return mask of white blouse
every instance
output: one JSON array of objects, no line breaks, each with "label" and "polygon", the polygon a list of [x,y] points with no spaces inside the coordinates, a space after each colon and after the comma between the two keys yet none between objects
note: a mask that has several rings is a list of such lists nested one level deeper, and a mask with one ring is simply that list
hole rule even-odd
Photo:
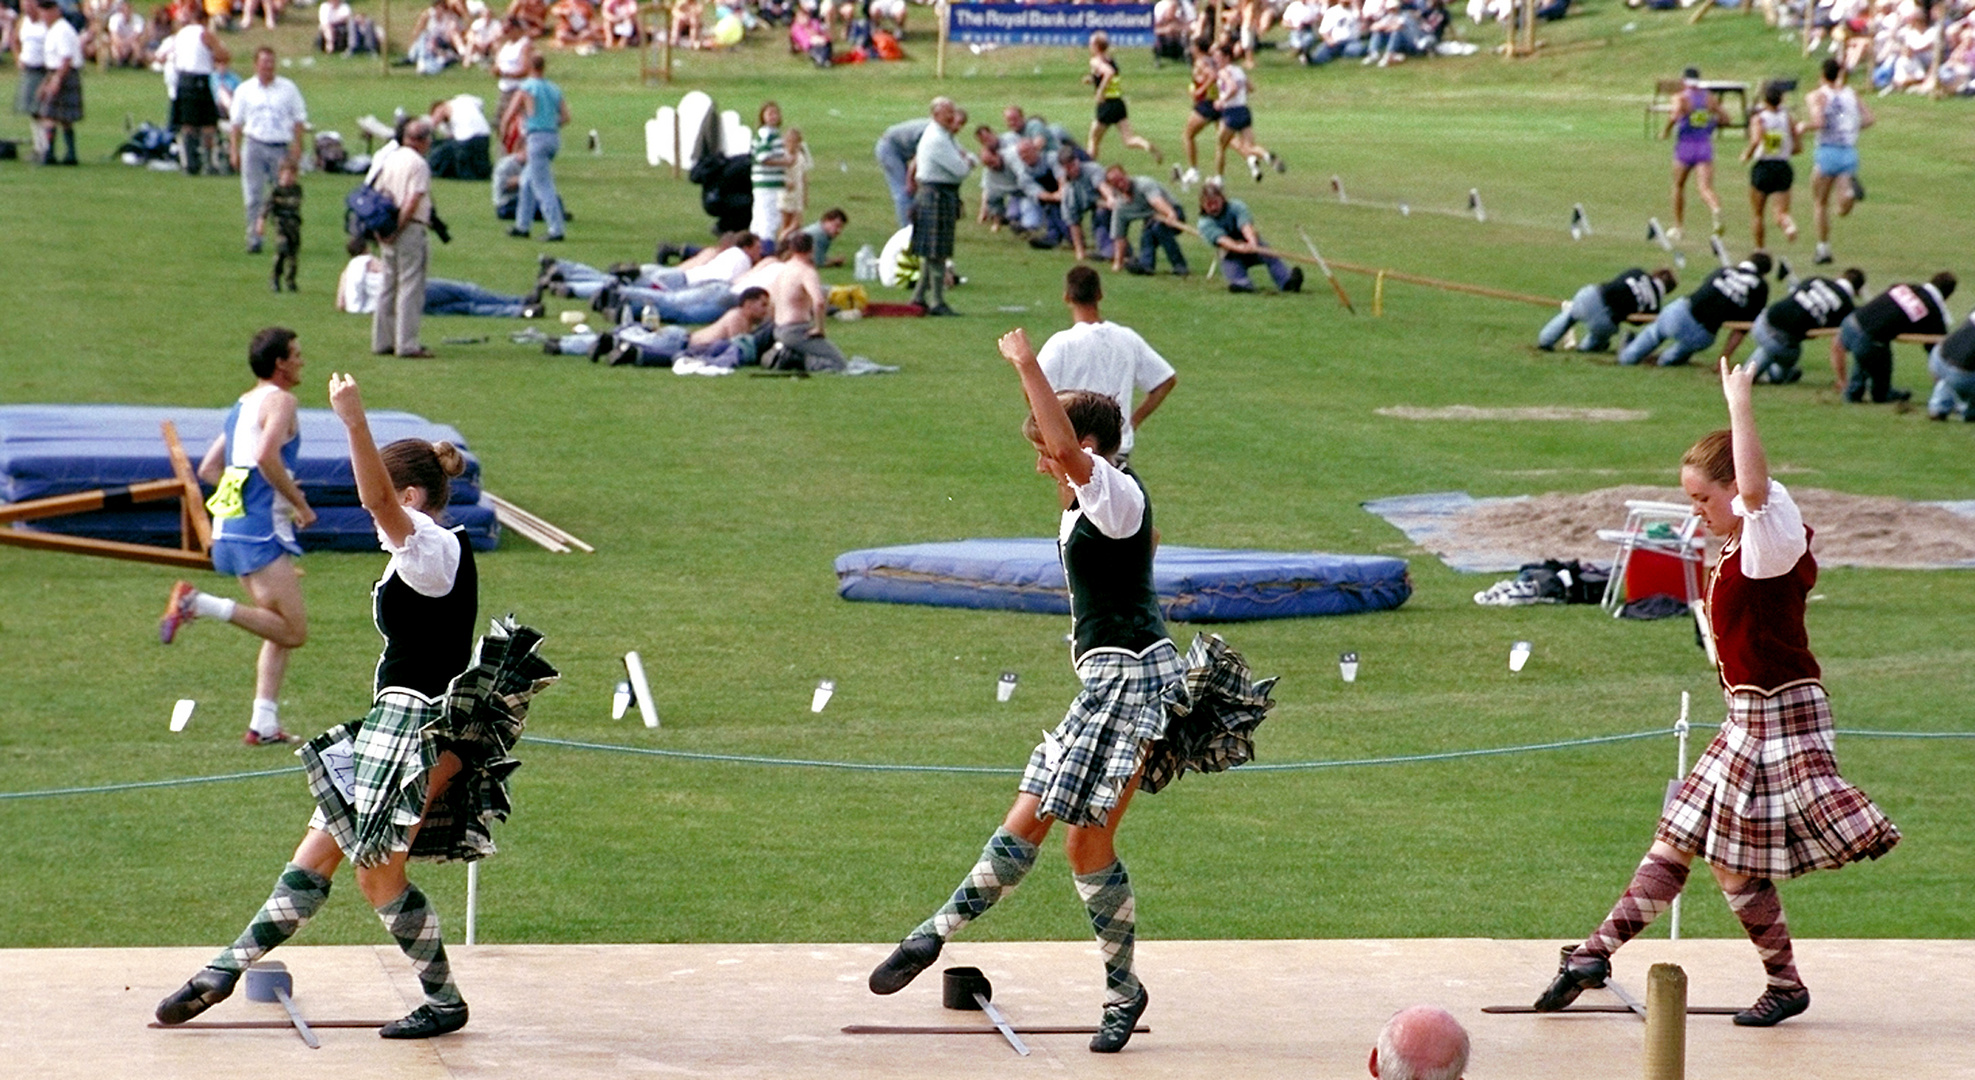
[{"label": "white blouse", "polygon": [[1121,539],[1136,535],[1143,522],[1146,505],[1143,490],[1127,475],[1104,458],[1086,449],[1091,462],[1091,474],[1088,483],[1071,486],[1077,497],[1078,508],[1064,511],[1060,529],[1060,538],[1066,541],[1079,516],[1087,518],[1106,538]]},{"label": "white blouse", "polygon": [[1743,521],[1738,543],[1742,574],[1751,579],[1779,577],[1790,572],[1808,549],[1809,542],[1801,512],[1783,484],[1771,478],[1767,498],[1762,508],[1750,512],[1739,494],[1731,501],[1731,512]]},{"label": "white blouse", "polygon": [[378,529],[380,547],[392,555],[383,576],[386,580],[394,573],[420,595],[436,598],[449,594],[455,585],[460,559],[460,545],[464,540],[436,523],[431,517],[418,510],[406,507],[405,511],[415,526],[403,545],[394,545],[382,529]]}]

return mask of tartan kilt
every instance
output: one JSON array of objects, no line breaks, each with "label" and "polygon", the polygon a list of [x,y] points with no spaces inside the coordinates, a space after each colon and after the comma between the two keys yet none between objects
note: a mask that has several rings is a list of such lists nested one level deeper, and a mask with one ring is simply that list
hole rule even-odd
[{"label": "tartan kilt", "polygon": [[1187,694],[1169,708],[1171,715],[1165,733],[1149,749],[1138,789],[1153,794],[1189,771],[1204,773],[1221,772],[1254,759],[1253,733],[1275,703],[1269,696],[1277,677],[1252,682],[1245,660],[1227,646],[1221,636],[1197,633],[1184,661]]},{"label": "tartan kilt", "polygon": [[58,123],[71,124],[82,120],[84,116],[82,82],[80,73],[72,68],[62,76],[58,89],[51,100],[37,103],[36,115],[42,119]]},{"label": "tartan kilt", "polygon": [[918,189],[913,208],[911,251],[924,258],[947,259],[953,255],[956,223],[960,210],[959,185],[923,184]]},{"label": "tartan kilt", "polygon": [[[490,827],[512,811],[507,779],[520,763],[509,755],[524,727],[530,699],[560,676],[537,652],[542,635],[508,618],[496,620],[476,647],[472,665],[453,680],[443,698],[429,698],[399,686],[382,689],[367,717],[331,728],[298,749],[317,808],[309,825],[328,833],[357,866],[378,866],[401,850],[417,861],[476,860],[495,853]],[[345,738],[354,745],[354,803],[346,801],[327,771],[322,752]],[[463,764],[440,800],[424,811],[428,773],[445,750],[455,753]],[[411,829],[424,820],[414,841],[408,841]]]},{"label": "tartan kilt", "polygon": [[1900,833],[1864,792],[1841,779],[1832,748],[1832,721],[1825,690],[1814,682],[1765,696],[1748,691],[1727,693],[1728,714],[1718,734],[1665,806],[1655,837],[1701,857],[1713,866],[1750,877],[1781,880],[1884,855],[1900,841]]},{"label": "tartan kilt", "polygon": [[37,108],[39,88],[46,75],[46,69],[42,67],[23,66],[20,70],[20,76],[14,102],[14,111],[19,114],[33,116]]},{"label": "tartan kilt", "polygon": [[1148,747],[1166,733],[1170,707],[1187,695],[1185,672],[1178,650],[1164,639],[1139,656],[1113,651],[1088,652],[1076,668],[1084,686],[1059,725],[1034,748],[1017,790],[1040,797],[1037,819],[1052,817],[1074,826],[1103,826],[1145,758]]}]

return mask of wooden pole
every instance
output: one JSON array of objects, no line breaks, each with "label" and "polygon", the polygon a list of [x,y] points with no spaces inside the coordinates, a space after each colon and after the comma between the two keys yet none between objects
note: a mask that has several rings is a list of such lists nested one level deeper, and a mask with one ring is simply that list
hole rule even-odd
[{"label": "wooden pole", "polygon": [[1535,52],[1535,20],[1536,0],[1522,0],[1522,10],[1521,43],[1518,51],[1520,55],[1533,56]]},{"label": "wooden pole", "polygon": [[161,423],[162,433],[176,478],[182,486],[181,504],[182,544],[185,550],[209,553],[212,547],[212,531],[204,500],[204,494],[188,457],[179,441],[174,422],[167,420]]},{"label": "wooden pole", "polygon": [[950,7],[947,0],[936,0],[935,6],[937,25],[936,79],[945,79],[946,58],[950,34]]},{"label": "wooden pole", "polygon": [[17,529],[0,529],[0,545],[92,555],[192,569],[212,569],[210,556],[199,552]]},{"label": "wooden pole", "polygon": [[389,38],[390,8],[390,0],[382,0],[377,28],[377,42],[381,75],[388,76],[390,69],[389,57],[390,53]]},{"label": "wooden pole", "polygon": [[1383,300],[1384,291],[1387,274],[1385,270],[1380,270],[1375,277],[1372,313],[1375,317],[1382,316]]},{"label": "wooden pole", "polygon": [[106,509],[117,509],[127,504],[176,498],[182,495],[184,489],[181,481],[174,479],[143,482],[0,505],[0,525]]},{"label": "wooden pole", "polygon": [[1685,1080],[1685,1064],[1687,1003],[1687,976],[1677,964],[1653,964],[1648,973],[1646,997],[1646,1035],[1643,1059],[1644,1080]]},{"label": "wooden pole", "polygon": [[[673,82],[673,51],[674,45],[672,27],[672,4],[668,2],[661,4],[661,27],[663,34],[661,52],[660,76],[662,84],[669,85]],[[675,178],[677,173],[677,162],[675,156]]]}]

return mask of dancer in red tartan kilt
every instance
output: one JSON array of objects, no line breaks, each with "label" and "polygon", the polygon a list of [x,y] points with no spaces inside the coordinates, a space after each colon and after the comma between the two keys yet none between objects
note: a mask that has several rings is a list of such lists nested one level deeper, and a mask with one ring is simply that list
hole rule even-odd
[{"label": "dancer in red tartan kilt", "polygon": [[1733,1017],[1738,1026],[1771,1026],[1808,1009],[1810,996],[1795,970],[1789,934],[1774,882],[1887,854],[1901,834],[1863,792],[1841,779],[1832,749],[1832,719],[1804,625],[1805,605],[1817,573],[1809,529],[1785,487],[1770,478],[1751,408],[1752,368],[1731,368],[1723,357],[1720,376],[1732,426],[1702,438],[1682,459],[1681,482],[1709,532],[1727,539],[1707,584],[1706,613],[1728,711],[1719,733],[1667,804],[1646,857],[1604,924],[1581,945],[1565,949],[1558,974],[1534,1006],[1539,1011],[1561,1010],[1584,989],[1605,984],[1613,951],[1645,929],[1681,893],[1694,857],[1706,861],[1762,958],[1769,988],[1754,1005]]}]

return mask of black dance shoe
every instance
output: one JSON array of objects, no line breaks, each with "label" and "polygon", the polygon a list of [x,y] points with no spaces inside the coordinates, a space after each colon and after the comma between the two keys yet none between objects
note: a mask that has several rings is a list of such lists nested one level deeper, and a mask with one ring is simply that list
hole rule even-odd
[{"label": "black dance shoe", "polygon": [[1560,1011],[1574,1001],[1584,989],[1603,987],[1611,971],[1608,959],[1595,957],[1581,961],[1572,961],[1574,946],[1564,946],[1561,950],[1561,958],[1557,975],[1534,1004],[1534,1009],[1539,1012]]},{"label": "black dance shoe", "polygon": [[452,1033],[464,1027],[468,1019],[468,1008],[464,1002],[455,1007],[441,1007],[428,1004],[422,1006],[407,1016],[383,1026],[377,1033],[384,1039],[424,1039]]},{"label": "black dance shoe", "polygon": [[1106,1006],[1098,1030],[1089,1043],[1089,1049],[1096,1053],[1115,1053],[1123,1049],[1133,1034],[1138,1021],[1149,1003],[1149,995],[1142,984],[1136,996],[1126,1002]]},{"label": "black dance shoe", "polygon": [[1800,987],[1784,990],[1771,987],[1748,1009],[1734,1015],[1733,1021],[1736,1026],[1770,1027],[1807,1010],[1810,1003],[1810,995],[1807,988]]},{"label": "black dance shoe", "polygon": [[240,977],[240,973],[207,967],[196,974],[181,988],[160,1002],[155,1013],[157,1020],[163,1025],[175,1025],[184,1023],[231,996]]},{"label": "black dance shoe", "polygon": [[874,994],[887,995],[895,993],[907,986],[914,978],[937,959],[943,947],[943,939],[928,935],[915,935],[903,940],[893,951],[869,976],[869,988]]}]

